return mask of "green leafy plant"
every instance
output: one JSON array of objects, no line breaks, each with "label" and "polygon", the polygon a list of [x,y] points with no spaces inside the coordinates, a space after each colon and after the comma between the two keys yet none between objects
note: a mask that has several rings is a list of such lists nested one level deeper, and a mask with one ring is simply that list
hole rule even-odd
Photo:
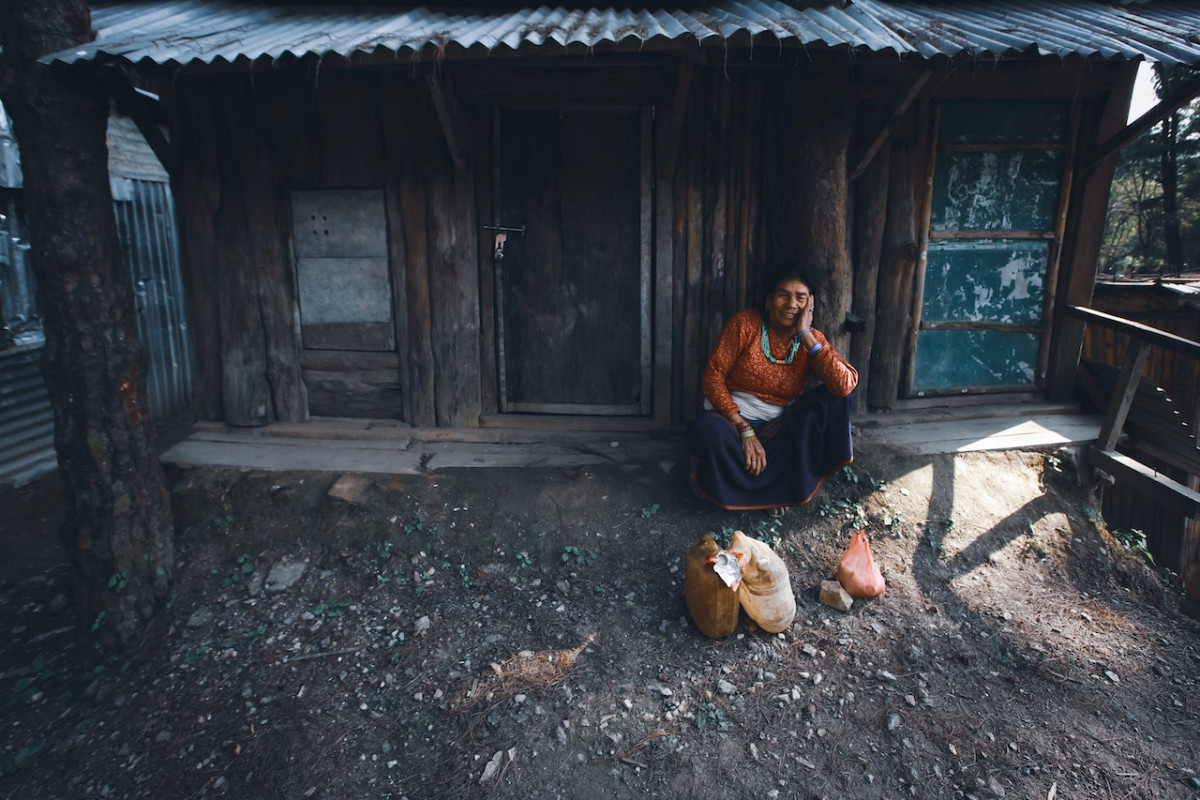
[{"label": "green leafy plant", "polygon": [[579,568],[590,566],[595,561],[597,554],[593,551],[589,549],[581,549],[572,545],[564,546],[561,556],[562,562],[569,563],[573,561],[575,566]]},{"label": "green leafy plant", "polygon": [[701,704],[696,716],[697,727],[701,730],[710,727],[719,730],[725,730],[731,727],[732,723],[727,720],[725,712],[720,708],[711,702],[706,702]]},{"label": "green leafy plant", "polygon": [[643,519],[648,519],[657,514],[660,508],[659,504],[655,503],[650,506],[641,508],[641,515]]},{"label": "green leafy plant", "polygon": [[866,510],[861,501],[841,498],[835,498],[822,503],[818,508],[818,512],[821,516],[840,517],[851,521],[854,527],[864,527],[866,522]]},{"label": "green leafy plant", "polygon": [[782,540],[782,523],[780,519],[774,518],[768,519],[760,519],[756,524],[755,537],[769,546],[773,549],[777,548]]},{"label": "green leafy plant", "polygon": [[267,632],[267,625],[259,625],[254,629],[245,633],[244,637],[248,640],[250,644],[256,643]]},{"label": "green leafy plant", "polygon": [[110,576],[107,584],[109,589],[113,589],[119,592],[124,590],[127,587],[129,579],[129,570],[114,574]]},{"label": "green leafy plant", "polygon": [[40,652],[29,665],[18,668],[14,674],[18,677],[12,687],[12,700],[22,700],[32,696],[37,691],[36,684],[38,680],[46,677],[46,659]]},{"label": "green leafy plant", "polygon": [[[221,587],[227,588],[238,583],[247,575],[253,572],[254,568],[253,561],[250,555],[246,554],[241,554],[236,560],[234,565],[223,573],[221,580]],[[219,570],[214,569],[212,574],[221,574]]]},{"label": "green leafy plant", "polygon": [[[404,523],[403,530],[405,534],[410,535],[426,531],[426,524],[427,518],[423,515],[417,514]],[[434,534],[437,530],[437,526],[430,526],[427,531]]]},{"label": "green leafy plant", "polygon": [[463,589],[468,590],[472,589],[472,580],[468,571],[464,564],[459,564],[459,578]]},{"label": "green leafy plant", "polygon": [[951,518],[940,520],[930,519],[926,524],[926,541],[937,556],[939,560],[945,560],[947,556],[944,547],[944,538],[952,531],[954,523]]},{"label": "green leafy plant", "polygon": [[526,551],[521,551],[516,555],[516,559],[519,569],[531,567],[533,563],[532,557]]},{"label": "green leafy plant", "polygon": [[337,617],[343,615],[343,609],[351,605],[350,600],[330,600],[319,602],[311,611],[314,616]]},{"label": "green leafy plant", "polygon": [[189,664],[194,664],[204,657],[212,649],[207,645],[197,645],[187,649],[186,658]]},{"label": "green leafy plant", "polygon": [[1126,550],[1142,557],[1150,564],[1155,564],[1154,559],[1148,548],[1148,543],[1144,531],[1137,529],[1112,531],[1114,539]]}]

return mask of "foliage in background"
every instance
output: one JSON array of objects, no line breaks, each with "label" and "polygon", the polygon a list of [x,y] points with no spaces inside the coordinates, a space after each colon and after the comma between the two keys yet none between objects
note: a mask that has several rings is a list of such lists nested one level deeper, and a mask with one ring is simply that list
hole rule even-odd
[{"label": "foliage in background", "polygon": [[[1108,217],[1100,259],[1100,272],[1111,275],[1172,275],[1199,268],[1200,259],[1200,100],[1193,100],[1124,148],[1117,167],[1109,203]],[[1154,84],[1160,97],[1200,74],[1196,69],[1179,66],[1167,69],[1154,65]]]}]

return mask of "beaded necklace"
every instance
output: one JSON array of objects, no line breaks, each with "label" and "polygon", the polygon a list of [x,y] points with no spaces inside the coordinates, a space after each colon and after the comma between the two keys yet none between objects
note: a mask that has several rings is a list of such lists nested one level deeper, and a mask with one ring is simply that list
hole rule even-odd
[{"label": "beaded necklace", "polygon": [[781,361],[772,356],[769,340],[767,321],[764,319],[761,330],[761,348],[764,354],[769,361],[774,364],[779,364],[790,365],[799,349],[801,343],[800,336],[793,337],[790,349],[785,359]]}]

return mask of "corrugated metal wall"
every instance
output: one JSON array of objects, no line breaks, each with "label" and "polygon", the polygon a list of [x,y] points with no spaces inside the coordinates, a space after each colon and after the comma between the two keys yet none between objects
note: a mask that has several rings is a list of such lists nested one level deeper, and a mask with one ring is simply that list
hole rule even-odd
[{"label": "corrugated metal wall", "polygon": [[113,178],[112,183],[119,238],[125,263],[129,269],[135,296],[138,333],[148,355],[147,388],[151,413],[157,419],[161,419],[187,406],[191,398],[191,376],[187,326],[172,194],[167,184],[153,181]]},{"label": "corrugated metal wall", "polygon": [[[167,183],[114,177],[112,181],[120,247],[134,287],[138,332],[148,355],[147,384],[151,413],[160,420],[186,407],[191,401],[191,371],[173,200]],[[40,331],[20,337],[25,343],[0,353],[0,487],[23,485],[57,466],[53,445],[53,414],[38,364],[42,352]],[[7,266],[15,268],[19,259],[12,259]]]},{"label": "corrugated metal wall", "polygon": [[53,415],[48,394],[39,369],[42,346],[38,344],[20,346],[0,353],[0,487],[22,485],[56,467],[56,458],[53,446]]}]

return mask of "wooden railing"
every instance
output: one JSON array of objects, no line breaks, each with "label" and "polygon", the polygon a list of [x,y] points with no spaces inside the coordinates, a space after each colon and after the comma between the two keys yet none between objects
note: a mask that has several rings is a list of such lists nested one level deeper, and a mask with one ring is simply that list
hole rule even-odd
[{"label": "wooden railing", "polygon": [[[1092,465],[1117,480],[1128,480],[1156,502],[1181,513],[1185,517],[1196,517],[1200,512],[1200,493],[1128,455],[1117,452],[1116,448],[1127,426],[1137,429],[1137,449],[1192,476],[1200,475],[1200,455],[1194,430],[1185,418],[1171,411],[1162,393],[1142,380],[1142,373],[1152,348],[1162,348],[1190,359],[1200,360],[1200,343],[1139,323],[1086,307],[1068,306],[1067,313],[1090,324],[1106,327],[1128,336],[1128,344],[1111,385],[1099,435],[1090,452]],[[1196,544],[1185,537],[1172,567],[1180,569],[1196,559]]]}]

